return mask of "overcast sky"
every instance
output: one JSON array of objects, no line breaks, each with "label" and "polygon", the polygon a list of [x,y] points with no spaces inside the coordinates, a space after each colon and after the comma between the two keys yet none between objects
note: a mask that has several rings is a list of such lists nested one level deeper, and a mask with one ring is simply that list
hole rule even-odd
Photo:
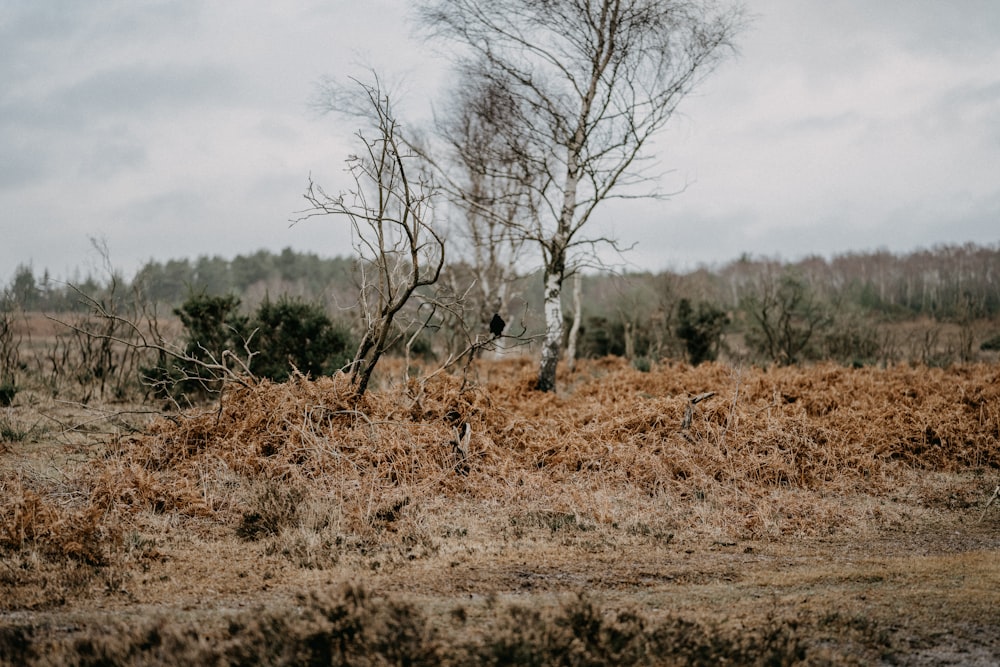
[{"label": "overcast sky", "polygon": [[[310,105],[320,79],[361,74],[368,65],[407,83],[401,112],[418,121],[441,91],[445,63],[413,34],[405,0],[215,0],[211,2],[135,0],[3,0],[0,9],[0,280],[7,282],[19,263],[66,278],[100,264],[89,238],[106,241],[113,264],[130,276],[146,260],[246,253],[289,246],[329,256],[349,253],[342,222],[315,219],[289,228],[311,173],[316,181],[336,189],[356,126],[316,112]],[[690,98],[654,147],[666,190],[685,189],[671,200],[611,206],[598,213],[596,225],[636,248],[626,258],[645,269],[683,269],[735,259],[743,253],[791,258],[884,248],[900,253],[944,243],[1000,243],[1000,1],[980,0],[748,0],[756,19],[742,37],[740,55],[725,64]]]}]

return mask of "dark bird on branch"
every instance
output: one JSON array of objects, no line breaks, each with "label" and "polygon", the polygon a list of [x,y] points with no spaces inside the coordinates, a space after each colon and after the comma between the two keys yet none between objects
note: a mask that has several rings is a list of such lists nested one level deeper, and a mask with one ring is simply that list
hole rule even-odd
[{"label": "dark bird on branch", "polygon": [[489,326],[490,332],[494,337],[498,337],[502,334],[506,324],[499,314],[494,314]]}]

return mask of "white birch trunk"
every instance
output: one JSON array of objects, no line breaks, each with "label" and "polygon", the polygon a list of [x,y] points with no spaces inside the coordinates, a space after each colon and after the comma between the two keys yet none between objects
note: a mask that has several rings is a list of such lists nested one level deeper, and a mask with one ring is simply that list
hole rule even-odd
[{"label": "white birch trunk", "polygon": [[561,273],[546,273],[546,278],[544,298],[544,310],[546,326],[541,358],[541,364],[537,389],[543,391],[555,391],[556,370],[562,346],[563,326],[561,299],[562,277]]},{"label": "white birch trunk", "polygon": [[581,323],[582,317],[582,278],[579,273],[574,277],[573,294],[573,318],[567,341],[566,353],[565,353],[567,365],[570,371],[575,370],[576,351]]}]

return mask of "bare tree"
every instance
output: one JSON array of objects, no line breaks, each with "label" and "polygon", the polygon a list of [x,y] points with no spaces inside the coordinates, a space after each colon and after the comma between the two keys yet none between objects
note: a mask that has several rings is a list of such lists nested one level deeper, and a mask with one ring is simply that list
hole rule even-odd
[{"label": "bare tree", "polygon": [[463,45],[459,58],[462,86],[502,91],[503,122],[484,119],[497,138],[493,144],[514,152],[531,176],[525,185],[539,204],[535,216],[518,220],[518,235],[539,247],[544,267],[544,308],[546,329],[537,386],[542,391],[554,391],[556,369],[563,343],[562,284],[577,262],[602,243],[618,248],[613,239],[589,236],[584,231],[598,204],[610,198],[637,196],[631,186],[650,181],[641,154],[652,136],[672,118],[678,104],[732,47],[732,41],[743,22],[743,9],[700,0],[507,0],[423,0],[419,11],[422,20],[435,34]]},{"label": "bare tree", "polygon": [[[444,265],[444,241],[432,225],[434,189],[421,172],[419,159],[404,139],[389,98],[376,75],[372,84],[355,80],[357,89],[332,88],[329,100],[331,109],[363,117],[371,122],[370,139],[363,130],[358,132],[363,151],[347,160],[355,187],[332,197],[310,179],[305,197],[310,205],[295,222],[316,216],[335,215],[349,220],[362,278],[358,305],[365,329],[349,372],[358,398],[366,392],[374,367],[385,351],[401,339],[414,340],[415,335],[397,326],[396,318],[421,288],[436,283]],[[419,328],[421,319],[413,320]]]},{"label": "bare tree", "polygon": [[537,188],[532,188],[532,179],[537,178],[524,147],[511,142],[517,135],[509,130],[498,132],[497,128],[512,121],[516,116],[508,90],[487,80],[476,80],[470,75],[465,85],[457,89],[436,118],[436,133],[445,146],[435,160],[426,149],[429,160],[437,166],[449,199],[461,218],[452,241],[457,241],[463,256],[468,258],[474,284],[467,305],[481,325],[488,323],[498,312],[509,317],[512,288],[526,262],[526,240],[521,231],[521,220],[534,218],[538,207]]},{"label": "bare tree", "polygon": [[802,278],[792,271],[786,270],[779,275],[776,266],[768,265],[755,282],[747,287],[742,298],[742,308],[747,313],[749,327],[746,333],[746,342],[764,357],[780,365],[798,364],[809,351],[810,343],[815,335],[833,323],[827,308],[813,293],[811,288]]}]

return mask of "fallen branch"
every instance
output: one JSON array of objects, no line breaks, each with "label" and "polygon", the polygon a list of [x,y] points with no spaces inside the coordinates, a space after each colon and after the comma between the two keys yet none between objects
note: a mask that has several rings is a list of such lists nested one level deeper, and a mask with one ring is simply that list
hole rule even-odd
[{"label": "fallen branch", "polygon": [[1000,495],[1000,484],[995,489],[992,495],[984,507],[981,515],[977,522],[977,523],[981,523],[985,517],[987,511],[990,506]]}]

